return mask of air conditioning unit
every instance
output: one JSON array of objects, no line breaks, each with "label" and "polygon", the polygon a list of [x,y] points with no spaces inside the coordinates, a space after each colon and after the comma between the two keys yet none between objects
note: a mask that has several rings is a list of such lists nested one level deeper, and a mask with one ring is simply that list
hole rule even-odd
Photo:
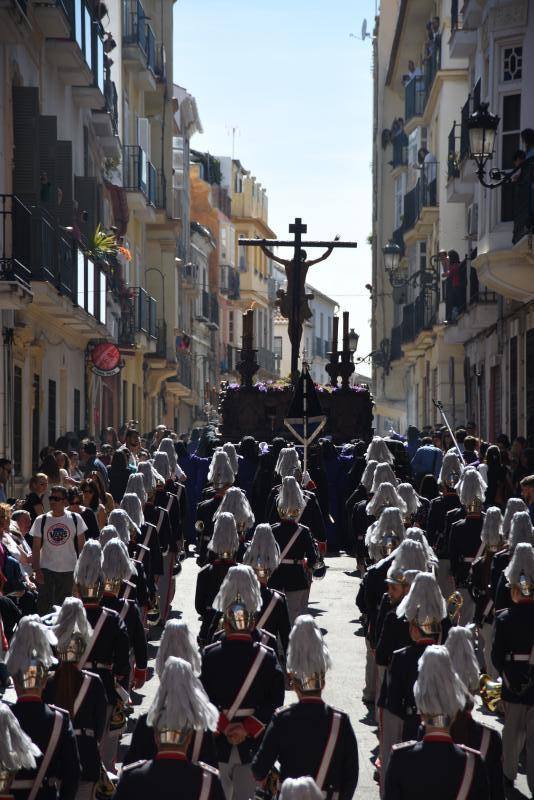
[{"label": "air conditioning unit", "polygon": [[468,206],[467,211],[467,233],[470,238],[478,239],[478,203],[473,203]]}]

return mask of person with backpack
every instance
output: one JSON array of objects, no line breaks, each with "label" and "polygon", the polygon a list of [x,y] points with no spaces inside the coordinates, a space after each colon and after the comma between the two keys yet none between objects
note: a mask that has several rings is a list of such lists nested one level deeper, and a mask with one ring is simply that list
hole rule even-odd
[{"label": "person with backpack", "polygon": [[73,574],[78,554],[84,546],[87,527],[80,514],[65,510],[68,503],[66,488],[57,485],[52,487],[49,498],[51,511],[36,518],[30,531],[32,539],[32,562],[38,588],[38,613],[42,616],[50,612],[54,605],[62,605],[66,597],[72,594],[73,582]]}]

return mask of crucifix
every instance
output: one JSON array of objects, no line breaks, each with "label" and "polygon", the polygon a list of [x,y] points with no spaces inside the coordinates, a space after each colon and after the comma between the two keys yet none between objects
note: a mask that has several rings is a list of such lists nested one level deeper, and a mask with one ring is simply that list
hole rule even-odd
[{"label": "crucifix", "polygon": [[[336,247],[355,248],[358,244],[354,242],[341,242],[338,235],[332,242],[316,241],[302,242],[302,235],[307,232],[307,225],[303,223],[301,218],[295,218],[295,222],[289,225],[289,233],[294,234],[293,240],[286,241],[269,239],[239,239],[239,246],[258,246],[268,258],[284,266],[287,280],[287,290],[277,290],[278,303],[281,313],[288,321],[288,333],[291,344],[291,376],[294,386],[298,378],[298,363],[303,324],[313,316],[307,301],[314,296],[305,293],[305,283],[309,267],[327,259]],[[283,259],[274,254],[270,247],[293,247],[293,258]],[[325,252],[318,259],[308,260],[305,248],[324,248]]]}]

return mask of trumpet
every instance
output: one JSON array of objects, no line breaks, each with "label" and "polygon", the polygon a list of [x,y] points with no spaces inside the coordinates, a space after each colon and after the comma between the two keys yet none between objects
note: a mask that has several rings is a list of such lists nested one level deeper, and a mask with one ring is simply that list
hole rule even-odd
[{"label": "trumpet", "polygon": [[449,597],[447,601],[447,612],[450,622],[453,623],[457,622],[459,614],[463,605],[463,597],[459,591],[454,591]]},{"label": "trumpet", "polygon": [[489,711],[493,713],[498,710],[502,697],[502,680],[493,681],[487,673],[480,676],[479,691],[483,704]]}]

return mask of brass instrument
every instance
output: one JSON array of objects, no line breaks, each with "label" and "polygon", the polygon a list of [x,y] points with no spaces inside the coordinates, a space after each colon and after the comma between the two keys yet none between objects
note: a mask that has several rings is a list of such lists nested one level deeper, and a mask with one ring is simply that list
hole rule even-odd
[{"label": "brass instrument", "polygon": [[150,627],[155,627],[160,621],[160,616],[159,597],[156,595],[155,599],[152,604],[148,611],[147,616],[147,625]]},{"label": "brass instrument", "polygon": [[502,698],[502,680],[493,681],[488,674],[483,674],[480,678],[479,691],[483,704],[490,712],[494,713],[499,710]]},{"label": "brass instrument", "polygon": [[459,591],[454,591],[449,597],[447,601],[447,612],[450,622],[457,625],[458,618],[463,604],[463,597]]},{"label": "brass instrument", "polygon": [[113,796],[115,794],[116,788],[115,784],[111,780],[107,771],[101,763],[100,770],[100,775],[98,780],[95,785],[95,795],[94,793],[95,800],[110,800]]},{"label": "brass instrument", "polygon": [[272,767],[264,781],[262,786],[257,788],[254,796],[254,800],[275,800],[279,795],[281,786],[280,773],[276,767]]}]

